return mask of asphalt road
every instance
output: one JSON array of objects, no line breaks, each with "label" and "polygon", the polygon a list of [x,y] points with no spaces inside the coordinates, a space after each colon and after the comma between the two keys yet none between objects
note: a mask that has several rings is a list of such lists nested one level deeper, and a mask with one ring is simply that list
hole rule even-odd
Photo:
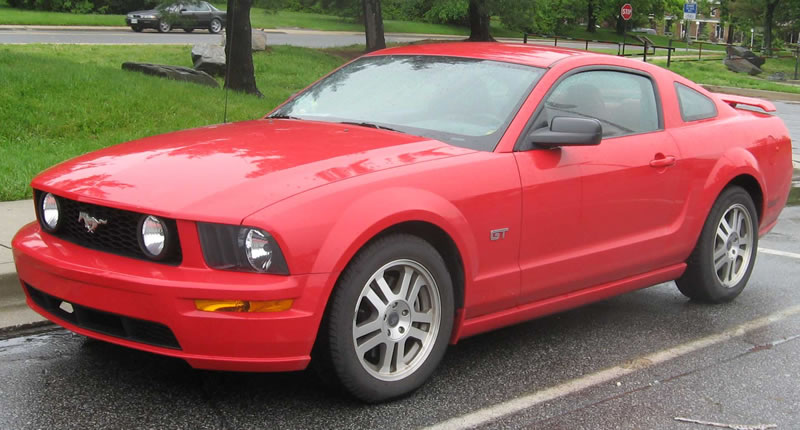
[{"label": "asphalt road", "polygon": [[[29,44],[34,43],[57,44],[178,44],[217,43],[220,39],[220,35],[212,35],[205,31],[196,30],[192,33],[186,33],[181,30],[177,30],[164,34],[149,29],[139,34],[127,29],[112,30],[29,29],[7,29],[0,29],[0,44]],[[288,45],[318,48],[355,45],[365,43],[364,35],[352,33],[312,31],[280,30],[267,30],[269,45]],[[405,43],[427,39],[448,40],[463,40],[464,36],[404,35],[386,34],[386,42]],[[559,40],[558,46],[579,49],[585,49],[585,43]],[[591,49],[617,49],[616,45],[589,43]],[[553,40],[537,40],[531,39],[530,43],[552,46]],[[627,47],[628,51],[635,50],[641,51],[641,48]],[[505,41],[516,41],[513,39],[501,39]]]},{"label": "asphalt road", "polygon": [[[364,406],[321,384],[312,373],[258,374],[195,371],[183,362],[86,339],[62,330],[0,341],[0,428],[228,428],[417,428],[445,423],[441,428],[462,428],[472,424],[487,428],[604,429],[608,428],[699,429],[696,425],[677,422],[675,416],[732,424],[776,424],[785,429],[798,428],[800,416],[800,291],[796,288],[800,270],[800,255],[788,256],[761,253],[747,289],[734,303],[709,307],[687,301],[670,282],[564,313],[468,339],[451,348],[434,379],[411,397],[383,405]],[[762,248],[800,253],[800,207],[786,210],[777,229],[761,242]]]}]

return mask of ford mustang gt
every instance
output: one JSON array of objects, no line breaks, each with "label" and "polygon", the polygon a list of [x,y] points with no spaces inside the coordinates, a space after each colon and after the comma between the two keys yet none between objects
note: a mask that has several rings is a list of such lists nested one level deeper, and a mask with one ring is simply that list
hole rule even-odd
[{"label": "ford mustang gt", "polygon": [[792,168],[790,138],[772,103],[761,100],[713,93],[665,69],[629,59],[574,50],[499,43],[452,43],[399,47],[371,53],[340,67],[259,120],[205,127],[137,140],[78,157],[44,171],[32,181],[37,220],[21,229],[12,242],[15,263],[29,306],[55,323],[80,334],[137,349],[182,358],[195,368],[237,371],[291,371],[313,366],[361,400],[375,402],[409,394],[431,376],[449,345],[459,339],[674,279],[681,292],[694,301],[717,303],[733,300],[745,288],[755,263],[759,236],[773,228],[789,194]]}]

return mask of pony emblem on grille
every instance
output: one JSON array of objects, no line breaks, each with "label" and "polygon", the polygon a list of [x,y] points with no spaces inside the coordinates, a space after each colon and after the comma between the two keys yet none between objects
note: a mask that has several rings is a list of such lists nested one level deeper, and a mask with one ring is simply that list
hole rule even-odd
[{"label": "pony emblem on grille", "polygon": [[86,212],[81,211],[79,214],[78,221],[83,223],[89,233],[94,233],[98,226],[107,224],[107,220],[100,219],[94,218],[96,217],[91,216]]}]

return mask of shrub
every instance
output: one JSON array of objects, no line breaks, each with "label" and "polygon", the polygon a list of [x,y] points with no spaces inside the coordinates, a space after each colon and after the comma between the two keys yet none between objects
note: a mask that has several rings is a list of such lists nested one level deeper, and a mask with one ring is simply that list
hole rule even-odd
[{"label": "shrub", "polygon": [[82,13],[101,13],[120,14],[129,12],[134,10],[149,9],[154,7],[160,2],[157,0],[8,0],[9,5],[16,8],[61,12]]}]

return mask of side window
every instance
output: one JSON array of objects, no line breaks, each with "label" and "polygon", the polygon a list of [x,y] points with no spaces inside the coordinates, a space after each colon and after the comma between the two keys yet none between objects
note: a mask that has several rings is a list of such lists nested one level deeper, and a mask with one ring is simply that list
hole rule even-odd
[{"label": "side window", "polygon": [[687,122],[716,117],[717,111],[715,103],[710,99],[704,95],[682,84],[675,82],[675,86],[680,108],[682,118],[684,122]]},{"label": "side window", "polygon": [[536,121],[536,128],[548,126],[552,118],[559,116],[585,117],[596,118],[601,122],[603,129],[603,137],[611,137],[650,132],[660,129],[658,106],[653,85],[649,78],[637,74],[615,71],[587,71],[574,74],[562,80],[547,98],[545,104]]}]

